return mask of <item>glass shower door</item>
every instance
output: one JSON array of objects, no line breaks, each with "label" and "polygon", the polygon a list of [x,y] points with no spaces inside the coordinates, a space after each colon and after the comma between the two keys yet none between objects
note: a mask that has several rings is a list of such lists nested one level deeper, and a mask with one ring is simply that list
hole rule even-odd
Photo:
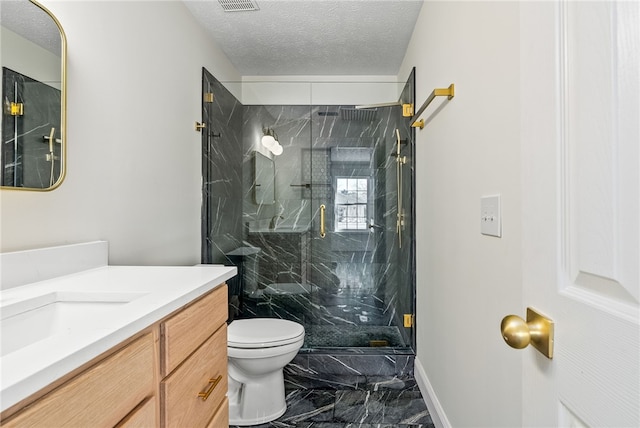
[{"label": "glass shower door", "polygon": [[414,345],[412,325],[404,326],[405,313],[412,320],[414,300],[413,273],[413,236],[411,220],[413,183],[411,131],[399,107],[356,109],[351,106],[321,106],[313,108],[311,120],[311,146],[303,157],[303,180],[308,183],[312,214],[309,280],[314,291],[310,315],[307,320],[307,337],[305,346],[309,348],[410,348]]}]

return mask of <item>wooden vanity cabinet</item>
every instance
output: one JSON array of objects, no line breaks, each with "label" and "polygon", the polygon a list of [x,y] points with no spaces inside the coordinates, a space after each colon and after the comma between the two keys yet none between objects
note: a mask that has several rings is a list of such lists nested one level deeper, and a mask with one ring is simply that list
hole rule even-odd
[{"label": "wooden vanity cabinet", "polygon": [[155,397],[151,397],[141,404],[126,417],[116,425],[116,428],[146,428],[158,426],[157,419],[158,421],[157,412],[157,403]]},{"label": "wooden vanity cabinet", "polygon": [[154,370],[156,357],[153,333],[147,333],[79,374],[58,388],[40,398],[20,411],[12,417],[2,422],[3,427],[65,427],[69,426],[86,427],[113,427],[135,410],[140,405],[148,401],[152,407],[154,420],[156,413],[156,401],[154,397],[157,383]]},{"label": "wooden vanity cabinet", "polygon": [[[228,383],[227,372],[227,286],[221,286],[212,292],[168,319],[160,325],[161,337],[161,363],[163,379],[160,383],[161,415],[161,426],[166,427],[205,427],[215,416],[221,419],[220,412],[227,413],[225,397]],[[217,426],[229,426],[222,416],[223,421]]]},{"label": "wooden vanity cabinet", "polygon": [[9,409],[2,414],[1,427],[124,427],[128,428],[183,427],[219,428],[228,426],[227,383],[227,286],[223,284],[140,333],[137,338],[115,348],[89,364],[87,369],[72,372],[54,388],[48,388],[24,401],[27,406],[17,409]]}]

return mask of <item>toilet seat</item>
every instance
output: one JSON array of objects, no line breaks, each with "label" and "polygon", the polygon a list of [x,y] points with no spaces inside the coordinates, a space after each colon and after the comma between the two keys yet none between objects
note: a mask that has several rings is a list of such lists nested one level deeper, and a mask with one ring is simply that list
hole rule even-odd
[{"label": "toilet seat", "polygon": [[258,319],[249,319],[235,320],[228,325],[227,336],[227,341],[228,347],[246,349],[256,349],[283,346],[299,341],[304,336],[305,332],[304,327],[298,323],[286,320],[271,318],[260,318]]}]

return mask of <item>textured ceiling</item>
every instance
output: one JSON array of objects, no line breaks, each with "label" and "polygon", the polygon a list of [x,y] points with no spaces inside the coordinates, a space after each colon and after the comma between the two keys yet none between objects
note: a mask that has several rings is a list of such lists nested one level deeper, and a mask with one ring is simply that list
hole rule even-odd
[{"label": "textured ceiling", "polygon": [[[242,76],[293,75],[397,75],[422,5],[424,0],[254,0],[260,10],[243,12],[225,12],[217,0],[182,0],[197,20],[219,44]],[[60,42],[56,26],[42,11],[25,0],[1,0],[0,9],[3,25],[51,51],[59,54]]]},{"label": "textured ceiling", "polygon": [[183,0],[193,15],[218,43],[242,76],[297,75],[397,75],[422,5],[423,0],[255,0],[260,10],[240,12],[225,12],[217,0]]},{"label": "textured ceiling", "polygon": [[0,22],[3,26],[55,54],[60,56],[61,48],[61,40],[57,26],[47,13],[26,0],[0,0]]}]

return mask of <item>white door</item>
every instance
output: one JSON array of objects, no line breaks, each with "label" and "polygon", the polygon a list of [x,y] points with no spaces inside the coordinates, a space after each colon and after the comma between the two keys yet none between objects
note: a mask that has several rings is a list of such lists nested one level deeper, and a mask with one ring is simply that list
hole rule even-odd
[{"label": "white door", "polygon": [[537,309],[555,321],[555,354],[550,361],[530,346],[523,353],[523,426],[640,427],[640,340],[639,317],[640,283],[640,106],[640,2],[551,1],[521,3],[522,128],[523,204],[523,300],[522,317],[527,306]]}]

